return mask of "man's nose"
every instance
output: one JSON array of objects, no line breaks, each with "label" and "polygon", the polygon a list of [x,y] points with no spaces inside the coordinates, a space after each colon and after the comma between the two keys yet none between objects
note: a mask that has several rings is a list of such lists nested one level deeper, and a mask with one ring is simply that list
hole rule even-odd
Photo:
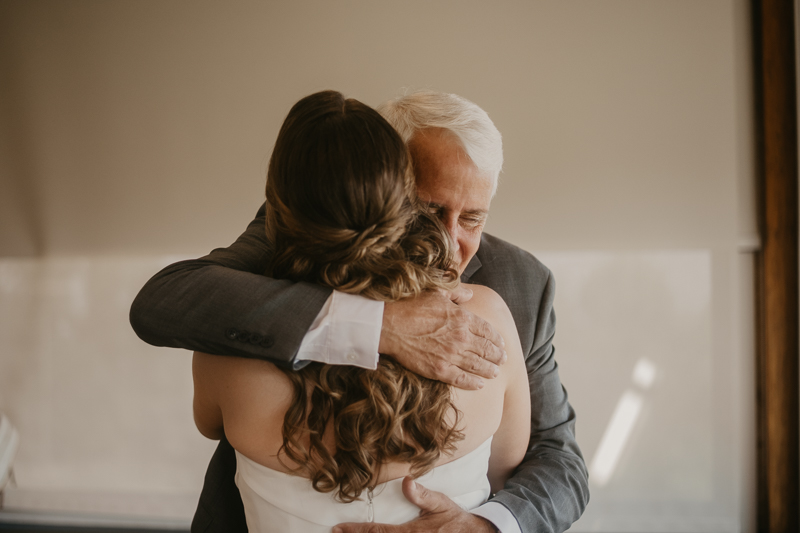
[{"label": "man's nose", "polygon": [[459,226],[457,218],[456,220],[445,220],[445,226],[451,238],[453,246],[453,251],[456,252],[460,249],[459,240],[458,238]]}]

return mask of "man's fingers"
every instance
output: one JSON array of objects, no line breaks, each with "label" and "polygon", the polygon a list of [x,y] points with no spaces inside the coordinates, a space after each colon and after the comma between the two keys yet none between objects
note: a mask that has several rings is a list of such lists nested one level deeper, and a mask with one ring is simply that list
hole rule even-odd
[{"label": "man's fingers", "polygon": [[454,368],[454,372],[442,377],[441,381],[442,381],[463,390],[478,390],[483,388],[485,384],[484,380],[477,376],[468,373],[455,367]]},{"label": "man's fingers", "polygon": [[457,364],[461,369],[472,374],[489,379],[493,379],[499,375],[499,366],[485,359],[479,355],[474,353],[469,352],[464,354],[462,360]]},{"label": "man's fingers", "polygon": [[485,338],[495,345],[502,348],[505,344],[503,337],[484,319],[474,314],[472,314],[469,321],[469,328],[471,332],[478,336]]},{"label": "man's fingers", "polygon": [[503,365],[507,360],[507,354],[504,348],[500,347],[486,338],[483,338],[482,343],[482,352],[477,354],[485,360],[496,365]]},{"label": "man's fingers", "polygon": [[484,378],[489,379],[493,379],[499,375],[499,368],[498,366],[483,359],[479,356],[473,353],[468,353],[462,357],[459,366],[454,365],[449,368],[448,371],[439,373],[437,379],[461,389],[466,390],[479,390],[485,385]]},{"label": "man's fingers", "polygon": [[478,390],[484,387],[484,379],[493,379],[497,377],[500,371],[498,366],[484,359],[475,353],[468,352],[464,354],[457,356],[458,360],[457,364],[450,365],[447,369],[441,369],[437,374],[437,379],[441,381],[465,390]]},{"label": "man's fingers", "polygon": [[505,342],[502,336],[486,321],[473,314],[469,322],[469,330],[478,338],[474,344],[476,345],[473,351],[486,360],[496,364],[503,364],[507,358],[504,348]]}]

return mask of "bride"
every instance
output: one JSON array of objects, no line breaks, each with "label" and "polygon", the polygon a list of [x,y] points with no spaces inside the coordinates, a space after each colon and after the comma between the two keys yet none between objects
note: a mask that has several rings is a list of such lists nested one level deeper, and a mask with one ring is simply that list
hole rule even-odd
[{"label": "bride", "polygon": [[[296,372],[265,361],[194,353],[194,421],[202,434],[215,440],[225,435],[236,451],[238,485],[250,532],[327,532],[337,523],[374,521],[399,524],[416,518],[419,510],[404,498],[401,487],[405,477],[417,479],[429,489],[442,492],[468,510],[479,505],[503,485],[526,452],[530,431],[530,401],[527,375],[513,318],[503,300],[488,287],[470,286],[475,296],[463,305],[491,323],[504,338],[508,359],[497,376],[478,391],[461,390],[417,375],[382,355],[377,370],[312,363]],[[304,97],[290,111],[278,136],[268,170],[266,232],[274,254],[267,276],[325,285],[337,290],[387,302],[412,297],[428,290],[451,290],[460,283],[452,259],[451,243],[442,225],[416,199],[408,150],[395,130],[372,108],[331,90]]]}]

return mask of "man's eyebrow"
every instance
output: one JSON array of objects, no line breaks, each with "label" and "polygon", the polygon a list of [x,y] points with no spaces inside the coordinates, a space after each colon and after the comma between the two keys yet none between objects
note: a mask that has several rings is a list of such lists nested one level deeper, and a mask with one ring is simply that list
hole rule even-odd
[{"label": "man's eyebrow", "polygon": [[477,209],[474,210],[468,210],[462,211],[462,215],[466,214],[467,215],[485,216],[489,214],[487,210]]}]

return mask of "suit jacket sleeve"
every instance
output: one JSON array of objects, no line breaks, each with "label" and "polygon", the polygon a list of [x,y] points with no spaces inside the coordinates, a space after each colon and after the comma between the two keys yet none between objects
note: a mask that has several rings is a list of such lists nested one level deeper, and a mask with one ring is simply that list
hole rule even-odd
[{"label": "suit jacket sleeve", "polygon": [[589,500],[588,475],[583,458],[575,438],[575,413],[569,403],[566,391],[560,382],[553,344],[555,329],[555,314],[553,308],[555,285],[550,271],[542,266],[542,277],[546,277],[546,282],[534,284],[544,289],[524,291],[529,300],[528,305],[539,305],[535,313],[534,341],[526,358],[526,363],[531,394],[531,434],[528,451],[522,463],[493,500],[506,506],[515,516],[524,533],[559,533],[568,529],[581,515]]},{"label": "suit jacket sleeve", "polygon": [[285,367],[292,365],[302,339],[330,294],[330,289],[311,284],[272,279],[263,275],[269,262],[271,251],[264,234],[265,209],[263,205],[244,233],[228,248],[216,249],[203,258],[175,263],[162,270],[147,282],[133,302],[130,313],[131,326],[141,339],[152,345],[187,349],[220,355],[232,355],[265,359]]}]

